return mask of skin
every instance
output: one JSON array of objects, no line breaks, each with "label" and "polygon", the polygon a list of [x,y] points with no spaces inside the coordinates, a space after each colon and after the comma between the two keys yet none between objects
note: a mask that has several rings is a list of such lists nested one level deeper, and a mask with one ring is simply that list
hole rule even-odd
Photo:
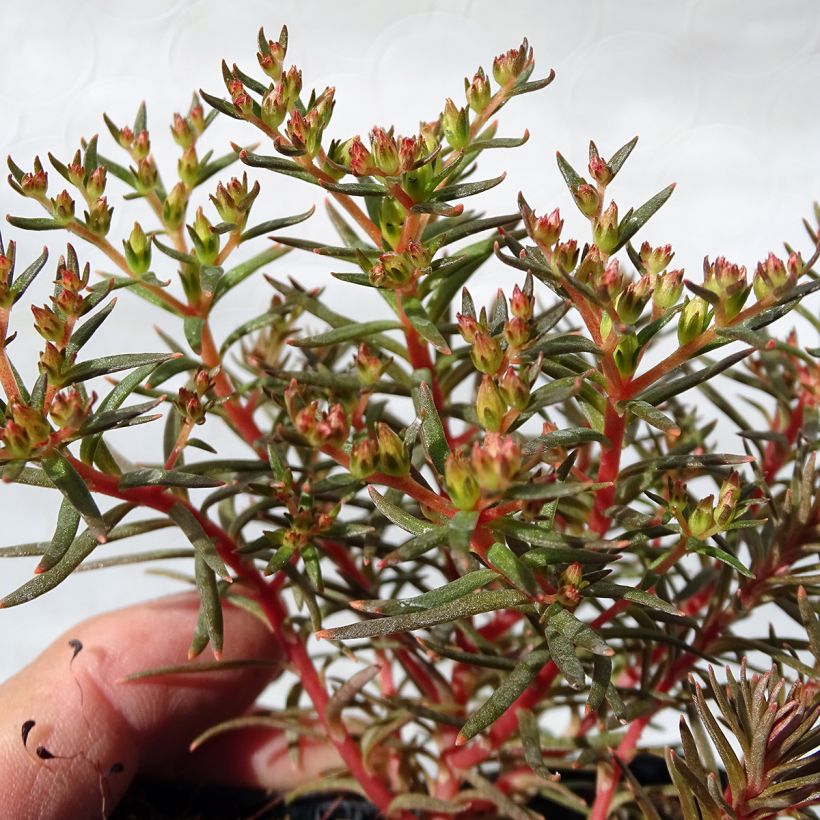
[{"label": "skin", "polygon": [[[212,739],[191,754],[188,744],[204,730],[223,720],[246,713],[273,676],[281,670],[276,666],[160,677],[128,682],[122,678],[140,670],[185,662],[198,608],[197,597],[185,594],[119,610],[83,622],[59,638],[32,663],[0,686],[0,820],[47,820],[51,818],[98,818],[108,816],[136,774],[240,785],[283,791],[318,777],[323,771],[341,765],[334,751],[324,742],[303,736],[297,757],[292,754],[282,733],[265,729],[229,731]],[[244,610],[225,605],[225,660],[244,658],[278,659],[277,647],[267,626]],[[21,730],[24,722],[35,720],[24,746]],[[56,756],[43,761],[36,753],[41,746]],[[82,641],[82,648],[72,660],[74,639]],[[108,774],[114,764],[121,764],[123,770]]]}]

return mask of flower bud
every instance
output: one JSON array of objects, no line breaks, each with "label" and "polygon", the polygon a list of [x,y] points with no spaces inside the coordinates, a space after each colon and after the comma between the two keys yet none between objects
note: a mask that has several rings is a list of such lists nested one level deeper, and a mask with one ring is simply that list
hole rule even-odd
[{"label": "flower bud", "polygon": [[514,288],[512,296],[510,300],[510,310],[514,317],[528,320],[532,319],[534,307],[534,296],[525,294],[517,284]]},{"label": "flower bud", "polygon": [[360,138],[356,136],[349,143],[349,147],[347,151],[349,159],[349,168],[351,173],[356,176],[366,176],[370,174],[373,169],[373,160],[370,152],[364,145]]},{"label": "flower bud", "polygon": [[754,294],[758,301],[776,298],[794,287],[797,277],[791,274],[796,266],[790,266],[791,270],[787,273],[785,264],[774,254],[770,253],[764,262],[758,263],[753,281]]},{"label": "flower bud", "polygon": [[532,58],[532,52],[525,37],[520,47],[510,50],[494,58],[492,71],[494,78],[500,86],[508,86],[516,81]]},{"label": "flower bud", "polygon": [[364,479],[376,472],[378,468],[379,460],[378,444],[374,439],[367,437],[353,442],[351,449],[348,469],[355,478]]},{"label": "flower bud", "polygon": [[515,371],[512,367],[508,367],[505,371],[499,382],[499,386],[503,397],[507,404],[517,410],[522,411],[527,407],[530,397],[530,389]]},{"label": "flower bud", "polygon": [[736,317],[740,312],[748,296],[750,290],[746,278],[746,268],[729,262],[721,255],[710,265],[706,259],[704,263],[704,276],[703,287],[716,295],[715,312],[717,324],[724,325]]},{"label": "flower bud", "polygon": [[82,188],[84,183],[85,175],[85,168],[82,162],[80,150],[78,148],[72,160],[67,166],[67,176],[70,183],[78,188]]},{"label": "flower bud", "polygon": [[205,216],[202,207],[197,209],[193,226],[188,229],[198,260],[204,265],[212,265],[218,257],[220,248],[220,237]]},{"label": "flower bud", "polygon": [[50,382],[58,385],[62,383],[62,372],[64,361],[64,357],[61,351],[51,342],[47,342],[45,347],[39,358],[38,367],[40,373],[46,373]]},{"label": "flower bud", "polygon": [[444,111],[441,118],[442,128],[445,138],[450,146],[457,151],[461,150],[468,144],[470,135],[469,114],[469,109],[466,107],[458,109],[452,99],[448,98],[445,104]]},{"label": "flower bud", "polygon": [[314,102],[313,108],[316,112],[321,129],[324,130],[330,122],[335,104],[335,87],[326,87],[322,93]]},{"label": "flower bud", "polygon": [[373,352],[369,346],[362,342],[358,348],[355,360],[356,367],[361,384],[366,387],[376,383],[380,378],[389,362],[382,360],[378,355]]},{"label": "flower bud", "polygon": [[302,72],[295,66],[291,66],[282,79],[284,87],[284,95],[288,110],[292,108],[298,100],[302,89]]},{"label": "flower bud", "polygon": [[411,261],[406,255],[393,252],[389,252],[379,256],[379,262],[370,269],[369,276],[370,282],[377,287],[392,289],[398,289],[403,288],[412,282],[416,276],[417,270]]},{"label": "flower bud", "polygon": [[707,329],[711,320],[709,304],[702,297],[697,296],[691,299],[686,299],[678,321],[677,335],[681,345],[685,345],[691,342]]},{"label": "flower bud", "polygon": [[607,185],[611,180],[613,176],[612,170],[602,157],[597,155],[590,158],[588,167],[591,176],[595,182],[602,186]]},{"label": "flower bud", "polygon": [[228,89],[235,111],[241,117],[247,117],[253,114],[253,100],[246,91],[241,81],[233,80],[228,84]]},{"label": "flower bud", "polygon": [[574,239],[558,244],[555,248],[552,260],[553,266],[559,274],[568,273],[572,271],[577,263],[579,252],[576,241]]},{"label": "flower bud", "polygon": [[396,200],[392,197],[383,197],[379,217],[379,226],[384,237],[388,244],[394,247],[398,245],[400,241],[406,216],[405,208]]},{"label": "flower bud", "polygon": [[481,114],[490,101],[491,97],[490,86],[483,68],[479,67],[471,82],[465,78],[465,90],[467,101],[471,109],[477,114]]},{"label": "flower bud", "polygon": [[277,41],[268,40],[266,45],[263,38],[261,43],[263,47],[257,54],[258,63],[265,74],[274,81],[279,80],[282,74],[283,64],[286,54],[286,47]]},{"label": "flower bud", "polygon": [[182,154],[178,162],[178,177],[190,188],[194,187],[197,183],[199,178],[199,163],[196,152],[195,147],[191,144]]},{"label": "flower bud", "polygon": [[413,170],[420,171],[422,170],[416,166],[424,159],[425,153],[425,148],[422,139],[418,136],[410,136],[406,137],[402,137],[398,140],[399,162],[400,171],[404,174],[406,174]]},{"label": "flower bud", "polygon": [[649,298],[652,287],[649,275],[644,275],[639,279],[622,288],[615,298],[615,309],[620,320],[626,324],[634,324],[639,318]]},{"label": "flower bud", "polygon": [[77,430],[84,424],[90,413],[93,399],[83,400],[82,396],[76,388],[71,388],[56,393],[49,409],[49,415],[57,427],[61,429]]},{"label": "flower bud", "polygon": [[51,200],[53,218],[62,225],[67,225],[74,219],[75,203],[67,190],[64,190]]},{"label": "flower bud", "polygon": [[410,456],[402,439],[384,422],[378,422],[377,427],[379,462],[379,468],[382,473],[393,476],[404,476],[410,471]]},{"label": "flower bud", "polygon": [[195,135],[189,124],[188,120],[179,113],[173,114],[173,122],[170,129],[174,140],[181,148],[186,149],[192,146],[195,141]]},{"label": "flower bud", "polygon": [[713,529],[714,523],[714,515],[713,508],[714,496],[711,495],[701,500],[690,514],[688,518],[687,525],[691,535],[696,538],[700,538],[706,535]]},{"label": "flower bud", "polygon": [[194,101],[189,111],[188,120],[194,132],[197,136],[202,134],[206,126],[206,120],[204,114],[203,108],[200,102],[197,94],[194,94]]},{"label": "flower bud", "polygon": [[118,131],[117,140],[118,144],[124,149],[130,151],[135,139],[134,133],[130,127],[125,126]]},{"label": "flower bud", "polygon": [[445,464],[445,485],[453,503],[459,510],[472,510],[480,498],[480,489],[471,465],[464,456],[459,453],[450,453],[447,458]]},{"label": "flower bud", "polygon": [[564,222],[560,217],[559,209],[555,208],[549,215],[538,217],[529,210],[525,215],[525,226],[528,234],[543,251],[552,247],[559,239]]},{"label": "flower bud", "polygon": [[460,334],[466,342],[472,344],[475,338],[475,334],[479,328],[479,324],[473,316],[457,313],[456,318]]},{"label": "flower bud", "polygon": [[596,214],[600,205],[600,196],[595,187],[583,182],[576,189],[574,193],[574,197],[579,210],[586,216],[591,218]]},{"label": "flower bud", "polygon": [[603,275],[605,267],[603,259],[599,248],[595,245],[591,245],[581,262],[576,273],[576,277],[583,283],[588,285],[597,286]]},{"label": "flower bud", "polygon": [[199,425],[204,423],[206,418],[206,405],[196,393],[185,387],[179,388],[176,404],[185,420],[190,423]]},{"label": "flower bud", "polygon": [[135,136],[132,148],[133,155],[137,161],[147,158],[150,151],[150,141],[149,132],[146,130],[142,130]]},{"label": "flower bud", "polygon": [[65,336],[66,325],[64,319],[57,315],[54,311],[47,307],[40,307],[32,305],[31,309],[34,316],[34,325],[36,330],[42,337],[48,341],[62,344]]},{"label": "flower bud", "polygon": [[671,260],[674,256],[671,245],[660,246],[656,248],[652,248],[648,242],[643,242],[640,249],[639,254],[642,266],[649,274],[659,274],[670,264]]},{"label": "flower bud", "polygon": [[400,171],[399,149],[392,132],[386,132],[383,128],[375,127],[370,132],[371,151],[373,163],[378,174],[385,177],[396,176]]},{"label": "flower bud", "polygon": [[143,195],[152,193],[157,184],[158,178],[158,174],[156,166],[152,158],[144,158],[139,160],[136,171],[136,190]]},{"label": "flower bud", "polygon": [[722,483],[718,496],[718,502],[714,511],[714,521],[716,525],[722,528],[729,524],[735,515],[737,504],[740,498],[740,480],[739,473],[734,469],[727,478]]},{"label": "flower bud", "polygon": [[501,429],[507,409],[507,405],[493,377],[485,374],[477,391],[476,412],[479,423],[487,430],[498,433]]},{"label": "flower bud", "polygon": [[616,249],[619,240],[618,219],[618,209],[614,200],[594,222],[592,227],[593,239],[595,243],[603,253],[608,255]]},{"label": "flower bud", "polygon": [[210,200],[214,205],[221,219],[226,222],[240,226],[244,225],[251,207],[260,190],[257,182],[249,192],[247,174],[243,174],[241,182],[237,177],[232,178],[226,186],[219,182],[215,194],[210,196]]},{"label": "flower bud", "polygon": [[270,128],[275,130],[284,122],[287,112],[284,88],[284,84],[280,82],[263,97],[261,104],[261,118],[264,124]]},{"label": "flower bud", "polygon": [[530,340],[531,332],[530,322],[520,317],[513,317],[504,325],[504,335],[511,349],[518,350],[524,348]]},{"label": "flower bud", "polygon": [[520,447],[515,439],[511,436],[488,432],[485,436],[483,443],[475,442],[471,454],[471,461],[475,477],[481,489],[489,494],[501,492],[509,486],[521,470],[522,460]]},{"label": "flower bud", "polygon": [[581,601],[580,591],[589,584],[583,578],[583,565],[575,561],[567,567],[561,574],[559,582],[559,599],[564,606],[574,609]]},{"label": "flower bud", "polygon": [[106,236],[110,228],[112,214],[114,209],[108,206],[106,197],[103,196],[96,200],[90,207],[89,211],[84,212],[85,220],[90,231],[96,235],[102,237]]},{"label": "flower bud", "polygon": [[653,293],[653,303],[660,311],[665,311],[676,305],[683,291],[683,270],[679,269],[675,269],[657,275],[655,286]]},{"label": "flower bud", "polygon": [[162,220],[165,227],[173,230],[179,228],[183,222],[188,199],[188,191],[184,183],[179,182],[172,189],[166,197],[163,206]]},{"label": "flower bud", "polygon": [[87,183],[85,187],[86,192],[90,198],[95,199],[101,197],[106,187],[107,175],[107,170],[105,166],[98,166],[90,175]]},{"label": "flower bud", "polygon": [[4,429],[4,442],[9,450],[14,449],[18,456],[27,456],[31,449],[48,441],[52,431],[41,410],[19,403],[13,403],[10,409],[10,416]]},{"label": "flower bud", "polygon": [[479,327],[475,333],[472,343],[471,358],[476,369],[485,374],[496,374],[502,362],[504,354],[497,340]]},{"label": "flower bud", "polygon": [[151,262],[151,241],[145,233],[139,223],[135,222],[131,233],[128,240],[123,240],[123,245],[125,257],[130,270],[134,274],[138,276],[144,274],[149,270]]},{"label": "flower bud", "polygon": [[618,370],[622,377],[627,378],[633,375],[639,363],[640,345],[636,335],[630,333],[622,337],[613,351],[613,360]]},{"label": "flower bud", "polygon": [[317,425],[316,430],[319,441],[322,445],[340,446],[347,438],[349,430],[349,423],[343,408],[341,404],[337,403],[330,407],[328,411],[322,414],[322,418]]},{"label": "flower bud", "polygon": [[211,371],[204,368],[199,368],[194,377],[194,387],[198,396],[205,396],[214,386],[214,380],[213,376],[219,372],[219,367]]}]

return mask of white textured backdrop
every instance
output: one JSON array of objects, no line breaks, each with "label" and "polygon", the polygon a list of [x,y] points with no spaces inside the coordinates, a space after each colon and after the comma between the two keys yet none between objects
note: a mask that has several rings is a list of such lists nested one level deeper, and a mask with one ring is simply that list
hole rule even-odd
[{"label": "white textured backdrop", "polygon": [[[688,0],[674,3],[592,0],[505,2],[478,0],[284,2],[205,0],[3,0],[0,11],[0,150],[28,169],[34,154],[70,157],[82,137],[103,131],[102,110],[120,124],[131,122],[139,100],[147,100],[155,154],[171,178],[177,155],[167,129],[173,111],[186,110],[193,88],[222,92],[219,64],[223,57],[254,72],[255,32],[263,24],[271,37],[287,22],[292,37],[288,60],[302,66],[307,88],[335,85],[338,101],[330,134],[343,137],[391,122],[405,133],[438,113],[446,96],[461,99],[464,78],[527,35],[536,52],[538,77],[553,66],[558,78],[548,90],[513,101],[501,114],[500,135],[516,136],[528,127],[532,137],[524,148],[487,157],[486,176],[507,169],[507,181],[484,197],[482,207],[491,214],[511,211],[520,188],[539,213],[560,205],[577,236],[582,228],[553,162],[556,149],[582,168],[588,139],[594,137],[605,156],[637,133],[642,140],[612,191],[621,205],[638,204],[672,180],[679,182],[675,195],[645,231],[649,241],[674,243],[677,264],[696,274],[704,255],[723,254],[750,267],[785,239],[803,243],[800,221],[820,191],[820,109],[816,99],[820,70],[820,14],[815,0]],[[0,680],[32,658],[46,643],[79,617],[175,589],[171,582],[128,569],[77,575],[40,601],[0,613]],[[4,545],[50,538],[57,500],[46,492],[3,486],[0,490],[0,539]],[[151,327],[157,316],[125,296],[97,350],[158,349]],[[275,177],[255,207],[256,220],[300,211],[315,200],[315,190]],[[269,297],[264,282],[248,282],[226,308],[222,329],[238,316],[255,314]],[[312,284],[329,282],[328,267],[313,257],[292,254],[273,271],[295,275]],[[20,261],[32,260],[44,239],[51,242],[54,259],[61,250],[56,237],[10,230],[6,224],[3,237],[17,240]],[[18,363],[33,362],[39,342],[21,310],[12,355]],[[0,562],[0,593],[14,588],[30,575],[34,559]],[[243,124],[217,123],[208,145],[224,152],[228,138],[248,142],[257,138]],[[0,211],[35,216],[33,208],[0,182]],[[354,313],[368,310],[350,288],[333,283],[333,298]],[[488,294],[509,269],[495,268],[486,273],[478,294]],[[115,217],[112,233],[116,245],[135,215]],[[32,293],[39,302],[46,298],[52,263]],[[303,227],[309,235],[328,236],[320,217]],[[158,431],[142,428],[140,442],[153,442]],[[81,257],[100,262],[81,246]]]}]

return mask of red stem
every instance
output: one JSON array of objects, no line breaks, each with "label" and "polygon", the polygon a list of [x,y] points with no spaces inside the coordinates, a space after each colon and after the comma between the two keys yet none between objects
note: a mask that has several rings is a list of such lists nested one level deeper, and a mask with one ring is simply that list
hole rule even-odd
[{"label": "red stem", "polygon": [[605,413],[604,428],[604,434],[607,438],[610,446],[603,449],[601,454],[598,475],[598,482],[612,482],[611,486],[604,487],[597,491],[590,523],[590,527],[598,534],[604,534],[609,527],[610,519],[605,513],[614,501],[616,488],[614,483],[618,475],[626,422],[626,414],[620,415],[617,411],[612,400],[608,399]]}]

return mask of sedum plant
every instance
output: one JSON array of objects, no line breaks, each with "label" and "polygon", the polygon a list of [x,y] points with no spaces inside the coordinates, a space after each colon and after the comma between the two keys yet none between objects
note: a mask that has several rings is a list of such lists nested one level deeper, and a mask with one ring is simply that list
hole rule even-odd
[{"label": "sedum plant", "polygon": [[[611,192],[638,139],[605,156],[592,142],[583,176],[559,152],[558,169],[590,230],[580,238],[566,237],[560,212],[533,190],[507,213],[487,217],[472,209],[472,198],[502,182],[477,172],[485,152],[517,147],[528,138],[498,137],[496,115],[512,98],[546,87],[554,74],[534,80],[534,55],[526,40],[465,81],[465,96],[405,137],[378,125],[365,136],[330,139],[335,90],[307,92],[299,68],[287,65],[287,30],[276,41],[260,33],[254,74],[222,63],[227,96],[203,91],[170,127],[181,152],[177,168],[157,168],[143,104],[132,127],[104,120],[112,139],[85,141],[75,155],[24,169],[9,159],[11,188],[42,206],[43,217],[8,216],[12,227],[69,234],[49,303],[30,307],[43,344],[36,381],[27,384],[14,366],[14,336],[30,326],[25,291],[47,264],[47,252],[25,268],[10,241],[0,255],[0,365],[3,480],[57,490],[63,497],[51,541],[5,548],[3,555],[39,557],[32,579],[0,600],[2,608],[32,601],[82,569],[185,557],[202,605],[189,656],[221,655],[223,602],[250,608],[269,624],[285,657],[288,694],[282,709],[215,727],[197,741],[256,722],[304,733],[306,711],[317,719],[345,765],[311,788],[361,792],[386,816],[534,818],[539,794],[589,817],[806,818],[820,798],[820,687],[818,431],[819,353],[775,323],[794,310],[817,329],[817,227],[806,222],[810,243],[762,260],[752,272],[722,257],[704,260],[703,276],[672,268],[673,248],[646,241],[644,225],[672,194],[672,185],[637,205],[616,204]],[[318,242],[281,233],[311,216],[256,212],[260,184],[276,186],[276,173],[293,177],[324,196],[337,239]],[[116,291],[160,308],[162,353],[135,353],[113,334],[110,355],[89,358],[82,349],[95,333],[105,337]],[[383,309],[378,315],[342,315],[323,291],[277,273],[276,260],[290,250],[289,271],[298,271],[300,251],[318,253],[345,287],[375,290]],[[210,323],[224,296],[261,273],[272,287],[269,306],[217,341]],[[134,462],[115,446],[110,432],[148,422],[157,430],[155,449]],[[467,286],[495,256],[511,268],[491,304],[476,304]],[[681,715],[680,741],[665,751],[643,737],[660,713]],[[111,235],[112,211],[142,198],[154,214],[122,236]],[[214,116],[234,118],[237,144],[218,158],[204,144]],[[670,782],[641,783],[629,765],[639,751],[666,758]],[[159,530],[167,546],[107,558],[104,544]],[[86,244],[105,254],[115,273],[93,273],[79,260]],[[715,452],[717,420],[737,432],[733,452]],[[763,626],[774,604],[793,627],[787,635]],[[202,434],[222,424],[236,435],[218,450]],[[215,183],[232,163],[259,169],[256,182],[244,171]]]}]

